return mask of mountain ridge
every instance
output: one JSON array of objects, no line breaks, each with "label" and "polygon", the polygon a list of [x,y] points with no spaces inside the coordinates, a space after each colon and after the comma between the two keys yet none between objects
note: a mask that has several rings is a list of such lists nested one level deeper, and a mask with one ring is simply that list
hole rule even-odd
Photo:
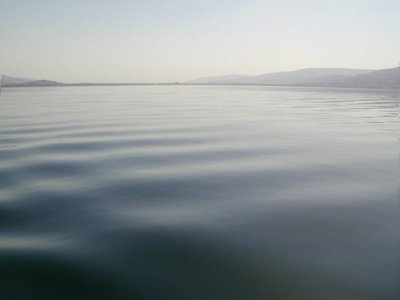
[{"label": "mountain ridge", "polygon": [[[235,85],[259,85],[282,86],[297,86],[320,87],[355,88],[390,89],[400,89],[400,66],[394,68],[382,69],[378,70],[362,69],[336,68],[307,68],[298,70],[272,73],[267,73],[253,76],[249,75],[230,74],[219,76],[201,77],[181,84],[195,84],[216,85],[220,84]],[[38,80],[1,75],[1,86],[6,87],[34,87],[57,86],[81,86],[104,85],[129,85],[180,84],[179,82],[169,83],[65,83],[49,80]]]},{"label": "mountain ridge", "polygon": [[16,84],[20,84],[31,81],[34,81],[34,79],[27,78],[23,78],[11,76],[5,75],[1,75],[0,82],[3,86]]},{"label": "mountain ridge", "polygon": [[293,71],[270,73],[252,76],[242,75],[237,75],[233,78],[229,78],[230,75],[207,77],[203,77],[186,82],[189,84],[242,84],[265,85],[300,86],[329,87],[365,88],[373,88],[396,89],[400,87],[400,67],[395,68],[383,69],[379,70],[338,68],[308,68]]}]

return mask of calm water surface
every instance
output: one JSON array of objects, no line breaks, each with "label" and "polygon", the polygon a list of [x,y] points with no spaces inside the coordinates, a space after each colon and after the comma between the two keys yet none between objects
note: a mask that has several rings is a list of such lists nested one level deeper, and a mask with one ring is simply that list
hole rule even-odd
[{"label": "calm water surface", "polygon": [[0,299],[142,299],[223,300],[227,299],[400,300],[399,287],[398,133],[398,94],[394,91],[215,86],[133,86],[125,87],[3,88],[0,103]]}]

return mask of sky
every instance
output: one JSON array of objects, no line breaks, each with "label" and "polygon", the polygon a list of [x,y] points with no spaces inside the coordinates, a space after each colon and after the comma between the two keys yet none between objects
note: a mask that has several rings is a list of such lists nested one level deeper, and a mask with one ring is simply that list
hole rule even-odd
[{"label": "sky", "polygon": [[395,67],[400,61],[400,0],[180,0],[0,0],[0,73],[12,76],[73,82],[181,82],[204,76],[231,74],[259,75],[265,73],[313,67],[338,67],[376,69]]}]

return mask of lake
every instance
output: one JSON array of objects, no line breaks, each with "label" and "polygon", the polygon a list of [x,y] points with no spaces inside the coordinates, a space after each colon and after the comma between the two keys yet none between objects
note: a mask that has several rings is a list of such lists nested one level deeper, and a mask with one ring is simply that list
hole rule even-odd
[{"label": "lake", "polygon": [[209,299],[214,300],[235,299],[396,300],[400,298],[399,268],[398,105],[399,97],[396,91],[380,90],[266,87],[259,86],[121,86],[33,88],[4,88],[0,97],[0,299]]}]

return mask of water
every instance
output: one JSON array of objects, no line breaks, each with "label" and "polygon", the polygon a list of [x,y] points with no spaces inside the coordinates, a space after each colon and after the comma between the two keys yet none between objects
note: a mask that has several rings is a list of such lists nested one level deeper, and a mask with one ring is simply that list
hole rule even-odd
[{"label": "water", "polygon": [[398,126],[398,95],[393,91],[387,91],[229,86],[133,86],[125,87],[4,88],[0,101],[0,299],[7,299],[278,299],[399,300]]}]

